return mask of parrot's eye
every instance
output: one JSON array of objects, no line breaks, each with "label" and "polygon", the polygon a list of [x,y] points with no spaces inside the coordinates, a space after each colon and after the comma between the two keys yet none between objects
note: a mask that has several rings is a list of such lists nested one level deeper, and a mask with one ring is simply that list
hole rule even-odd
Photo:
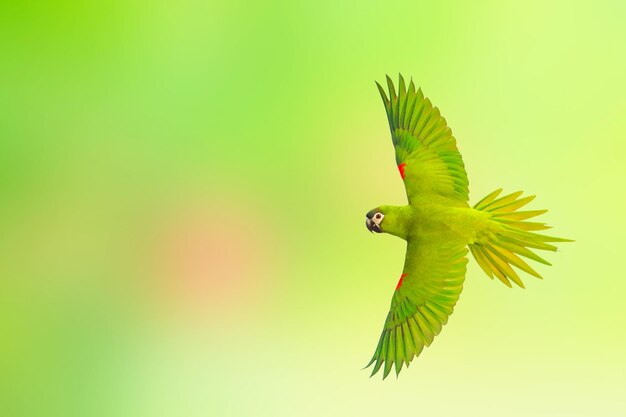
[{"label": "parrot's eye", "polygon": [[379,220],[382,218],[382,214],[381,213],[377,213],[375,216],[376,219]]}]

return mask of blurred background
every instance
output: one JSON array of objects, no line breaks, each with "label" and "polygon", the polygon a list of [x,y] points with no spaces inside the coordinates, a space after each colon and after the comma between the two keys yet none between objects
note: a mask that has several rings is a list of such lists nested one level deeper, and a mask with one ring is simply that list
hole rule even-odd
[{"label": "blurred background", "polygon": [[[623,270],[626,163],[626,3],[619,1],[336,2],[123,1],[99,2],[2,2],[0,15],[0,416],[363,416],[389,414],[444,416],[626,416],[626,281]],[[413,79],[440,109],[455,133],[467,167],[472,204],[497,187],[539,195],[530,208],[550,208],[545,220],[556,227],[552,233],[577,240],[546,256],[555,266],[537,266],[545,281],[525,277],[527,289],[509,288],[488,279],[471,259],[463,294],[447,327],[407,372],[384,381],[361,370],[374,351],[404,259],[404,242],[390,236],[372,236],[363,225],[364,213],[381,204],[404,204],[405,196],[396,168],[384,110],[373,81],[401,73]]]}]

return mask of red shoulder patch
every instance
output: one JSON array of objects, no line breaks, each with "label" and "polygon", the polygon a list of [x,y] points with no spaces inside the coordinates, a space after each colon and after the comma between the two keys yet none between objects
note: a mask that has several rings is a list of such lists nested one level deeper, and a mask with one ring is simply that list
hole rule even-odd
[{"label": "red shoulder patch", "polygon": [[397,285],[396,290],[397,290],[401,287],[403,282],[403,278],[409,274],[403,273],[400,278]]},{"label": "red shoulder patch", "polygon": [[405,171],[406,163],[400,163],[402,164],[398,165],[398,169],[403,180],[404,180],[405,176]]}]

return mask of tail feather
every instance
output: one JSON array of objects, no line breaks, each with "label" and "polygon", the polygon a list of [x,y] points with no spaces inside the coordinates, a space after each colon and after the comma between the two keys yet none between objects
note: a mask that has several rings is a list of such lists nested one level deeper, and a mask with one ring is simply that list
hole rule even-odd
[{"label": "tail feather", "polygon": [[523,192],[519,191],[500,197],[502,189],[498,189],[485,197],[476,204],[474,208],[489,214],[494,227],[490,228],[489,232],[478,238],[476,242],[469,245],[470,250],[480,267],[491,278],[496,277],[507,286],[512,287],[511,281],[524,289],[523,282],[513,267],[541,279],[543,277],[526,263],[521,257],[533,260],[550,266],[551,264],[530,249],[556,251],[557,247],[549,243],[562,242],[573,242],[571,240],[540,234],[535,231],[550,229],[545,223],[528,221],[527,220],[548,212],[544,210],[516,211],[532,201],[536,196],[521,197]]}]

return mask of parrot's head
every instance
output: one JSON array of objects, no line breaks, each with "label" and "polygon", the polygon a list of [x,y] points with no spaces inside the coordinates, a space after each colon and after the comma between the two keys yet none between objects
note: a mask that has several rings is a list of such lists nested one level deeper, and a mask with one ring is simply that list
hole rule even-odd
[{"label": "parrot's head", "polygon": [[383,232],[382,225],[381,225],[385,217],[385,213],[383,212],[382,208],[376,208],[369,211],[366,215],[366,225],[367,229],[371,232],[381,233]]},{"label": "parrot's head", "polygon": [[412,208],[408,206],[403,207],[383,205],[369,211],[366,215],[366,226],[369,231],[377,233],[386,233],[406,239],[408,223],[411,217]]}]

